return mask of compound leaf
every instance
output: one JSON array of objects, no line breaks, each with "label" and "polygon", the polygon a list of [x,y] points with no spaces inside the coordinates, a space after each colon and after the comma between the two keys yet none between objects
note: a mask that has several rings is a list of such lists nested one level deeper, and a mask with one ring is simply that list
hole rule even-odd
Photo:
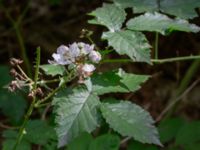
[{"label": "compound leaf", "polygon": [[44,71],[46,75],[56,76],[57,75],[63,75],[65,71],[65,67],[62,65],[47,64],[45,65],[41,65],[40,68]]},{"label": "compound leaf", "polygon": [[122,25],[126,18],[126,14],[124,10],[120,8],[113,4],[103,4],[103,7],[99,8],[98,8],[94,11],[89,14],[90,15],[95,17],[95,19],[89,21],[89,23],[93,24],[97,24],[105,26],[112,32],[117,31],[121,29]]},{"label": "compound leaf", "polygon": [[112,128],[123,136],[127,136],[134,137],[134,139],[139,141],[143,143],[147,143],[151,144],[151,143],[159,145],[162,145],[159,140],[158,136],[158,132],[156,128],[153,124],[154,122],[152,118],[149,113],[137,105],[127,101],[121,101],[120,103],[116,103],[112,104],[108,103],[103,103],[101,104],[101,108],[102,114],[106,121],[110,126]]},{"label": "compound leaf", "polygon": [[94,74],[91,79],[92,85],[92,91],[98,95],[100,95],[113,92],[119,92],[123,93],[128,92],[133,92],[139,89],[141,84],[147,80],[149,76],[145,75],[138,75],[130,73],[127,73],[121,69],[120,69],[116,71],[112,71],[96,74]]},{"label": "compound leaf", "polygon": [[152,31],[156,32],[160,32],[161,34],[165,34],[170,31],[174,30],[188,32],[199,32],[200,30],[200,28],[197,26],[193,24],[190,24],[187,20],[179,19],[171,19],[165,15],[156,12],[154,13],[146,13],[143,15],[138,16],[140,17],[136,17],[132,19],[130,19],[127,23],[128,30],[129,29],[139,31],[148,31],[152,32]]},{"label": "compound leaf", "polygon": [[55,120],[57,124],[56,130],[59,140],[58,147],[64,146],[65,145],[80,134],[80,133],[84,132],[88,132],[89,133],[95,129],[98,125],[98,121],[97,108],[99,105],[99,98],[94,94],[86,89],[86,87],[79,87],[72,90],[66,89],[61,90],[53,100],[52,104],[55,106],[54,109],[56,116]]},{"label": "compound leaf", "polygon": [[110,32],[106,32],[103,34],[103,38],[107,40],[110,47],[111,45],[115,50],[115,51],[121,55],[125,54],[129,56],[133,61],[142,62],[146,62],[150,64],[150,46],[146,38],[145,39],[145,35],[140,32],[136,32],[128,30],[123,30],[125,31]]},{"label": "compound leaf", "polygon": [[198,16],[196,12],[195,13],[195,8],[196,8],[200,7],[200,1],[198,0],[160,0],[160,7],[161,11],[165,12],[165,13],[169,14],[182,18],[187,19],[191,19]]},{"label": "compound leaf", "polygon": [[113,0],[115,4],[121,7],[126,8],[131,8],[129,7],[133,8],[135,13],[139,13],[148,11],[150,12],[154,11],[158,11],[158,7],[157,0]]}]

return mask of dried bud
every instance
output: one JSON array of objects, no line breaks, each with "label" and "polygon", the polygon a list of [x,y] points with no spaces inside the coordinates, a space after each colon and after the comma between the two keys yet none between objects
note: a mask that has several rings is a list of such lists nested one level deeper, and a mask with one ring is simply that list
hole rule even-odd
[{"label": "dried bud", "polygon": [[18,73],[17,72],[13,67],[10,71],[10,75],[14,77],[17,77]]},{"label": "dried bud", "polygon": [[14,66],[19,65],[23,63],[23,60],[18,59],[14,58],[11,58],[10,61],[11,66]]},{"label": "dried bud", "polygon": [[17,90],[15,89],[20,89],[21,88],[17,80],[13,80],[15,81],[11,81],[11,83],[10,83],[8,88],[9,90],[9,91],[13,92]]},{"label": "dried bud", "polygon": [[43,97],[44,95],[44,94],[41,88],[37,88],[35,92],[37,96]]},{"label": "dried bud", "polygon": [[34,96],[35,96],[35,92],[33,91],[31,91],[28,95],[28,99],[33,100]]}]

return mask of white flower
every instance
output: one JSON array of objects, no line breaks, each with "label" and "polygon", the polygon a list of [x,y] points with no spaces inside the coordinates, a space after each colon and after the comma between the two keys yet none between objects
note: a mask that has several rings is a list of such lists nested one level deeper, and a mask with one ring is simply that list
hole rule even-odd
[{"label": "white flower", "polygon": [[68,65],[74,63],[76,59],[80,54],[80,50],[77,44],[78,43],[74,43],[72,44],[68,47],[64,45],[59,46],[57,49],[57,53],[53,53],[52,57],[54,58],[54,61],[49,61],[49,63],[53,64]]},{"label": "white flower", "polygon": [[84,42],[79,42],[78,45],[80,49],[82,55],[86,55],[90,53],[90,52],[94,50],[94,45],[91,45],[83,43]]},{"label": "white flower", "polygon": [[70,50],[67,46],[63,45],[59,46],[57,49],[57,53],[53,53],[52,56],[54,59],[52,62],[50,59],[49,63],[51,64],[54,64],[67,65],[72,63],[75,62],[75,59],[72,55]]},{"label": "white flower", "polygon": [[76,57],[80,56],[80,50],[78,44],[75,42],[69,46],[70,56],[75,58]]},{"label": "white flower", "polygon": [[92,72],[96,69],[94,65],[90,64],[84,64],[82,68],[82,71],[87,73],[91,73]]},{"label": "white flower", "polygon": [[95,51],[91,51],[89,55],[89,59],[94,63],[99,63],[99,62],[101,59],[101,54],[99,52]]}]

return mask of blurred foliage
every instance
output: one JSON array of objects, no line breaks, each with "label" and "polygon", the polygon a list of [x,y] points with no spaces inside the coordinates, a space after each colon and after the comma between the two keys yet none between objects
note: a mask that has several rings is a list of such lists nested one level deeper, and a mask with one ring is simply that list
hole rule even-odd
[{"label": "blurred foliage", "polygon": [[[57,46],[64,43],[69,43],[72,41],[80,41],[79,36],[82,28],[88,28],[94,31],[94,41],[99,41],[101,34],[105,29],[101,27],[97,27],[92,25],[88,25],[86,20],[89,18],[86,14],[92,11],[98,6],[102,5],[102,0],[76,0],[72,1],[66,0],[48,0],[12,1],[6,1],[0,0],[0,4],[5,5],[6,11],[0,7],[0,60],[1,64],[0,69],[0,119],[2,136],[0,140],[2,150],[11,150],[16,141],[17,131],[15,131],[22,122],[29,101],[26,95],[26,91],[22,92],[11,93],[5,88],[12,79],[8,74],[10,69],[7,64],[10,57],[22,57],[21,47],[12,22],[6,14],[8,12],[15,21],[21,18],[18,27],[25,45],[27,56],[33,69],[33,63],[36,46],[42,46],[42,62],[47,63],[47,59]],[[176,110],[172,118],[165,119],[158,123],[161,142],[165,145],[163,148],[137,142],[134,139],[129,141],[122,146],[120,144],[120,136],[115,131],[109,130],[110,134],[104,134],[106,130],[110,128],[106,125],[105,129],[99,128],[98,132],[101,136],[96,137],[95,133],[92,135],[85,133],[76,138],[68,145],[67,150],[115,150],[119,149],[136,150],[156,150],[160,149],[167,150],[196,150],[200,149],[200,133],[199,94],[194,95],[197,100],[195,105],[183,101]],[[117,66],[123,67],[130,72],[138,72],[148,74],[153,74],[151,80],[143,87],[142,92],[136,92],[135,95],[131,94],[111,94],[122,99],[128,99],[141,105],[149,111],[156,118],[165,107],[174,91],[178,86],[185,73],[189,67],[191,63],[184,62],[182,63],[167,64],[150,67],[144,64],[131,63],[127,64],[101,65],[100,70],[109,70]],[[45,109],[39,108],[33,115],[37,120],[30,120],[27,125],[24,138],[20,144],[17,150],[30,150],[34,147],[46,150],[57,150],[57,139],[54,129],[54,125],[51,120],[55,116],[47,114],[46,120],[38,120]],[[199,33],[195,35],[186,33],[174,33],[169,37],[160,36],[159,52],[160,58],[192,54],[199,54],[200,47],[199,40],[200,40]],[[192,22],[200,25],[198,14],[200,9],[195,10],[196,6],[200,6],[198,0],[163,0],[161,2],[161,11],[184,18],[191,18],[195,17]],[[118,83],[125,82],[130,88],[134,83],[129,82],[129,75],[125,73],[119,77],[116,73],[109,74],[95,75],[93,77],[99,79],[95,82],[100,82],[105,85],[109,82],[113,82],[113,87],[107,89],[113,88]],[[157,9],[157,5],[152,5],[155,1],[144,1],[145,7],[137,7],[141,1],[135,0],[113,0],[123,7],[134,7],[133,12],[141,12]],[[55,75],[55,69],[47,66],[41,66],[46,73],[51,75]],[[145,33],[150,43],[153,45],[154,39],[154,34],[149,33]],[[101,41],[96,44],[101,48],[106,44]],[[192,79],[198,78],[199,71],[198,69]],[[110,58],[118,57],[118,54],[112,54]],[[62,74],[62,68],[56,68]],[[128,19],[130,18],[136,14],[131,14]],[[122,90],[128,89],[120,87]],[[160,26],[159,21],[156,25]],[[190,97],[186,98],[189,102]],[[103,97],[111,96],[109,94]],[[102,85],[98,83],[97,86]]]}]

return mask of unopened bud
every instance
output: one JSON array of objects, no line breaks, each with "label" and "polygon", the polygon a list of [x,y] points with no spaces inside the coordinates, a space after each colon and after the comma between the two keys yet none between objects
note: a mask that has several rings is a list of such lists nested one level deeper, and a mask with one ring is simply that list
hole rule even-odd
[{"label": "unopened bud", "polygon": [[101,59],[101,54],[99,52],[95,51],[91,51],[89,55],[89,59],[94,63],[99,63],[99,62]]}]

